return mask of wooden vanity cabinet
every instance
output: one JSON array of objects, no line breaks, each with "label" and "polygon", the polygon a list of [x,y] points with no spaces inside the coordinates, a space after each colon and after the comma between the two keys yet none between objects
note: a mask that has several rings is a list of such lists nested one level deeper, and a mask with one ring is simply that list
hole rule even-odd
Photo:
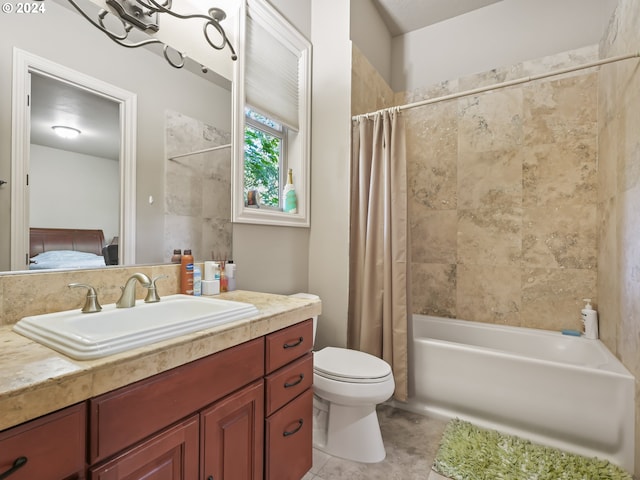
[{"label": "wooden vanity cabinet", "polygon": [[299,480],[310,470],[312,463],[313,357],[311,351],[313,344],[313,330],[312,319],[265,336],[266,396],[265,447],[265,480]]},{"label": "wooden vanity cabinet", "polygon": [[[0,433],[0,479],[15,480],[216,480],[300,480],[312,465],[312,383],[313,379],[312,322],[308,320],[159,374]],[[28,460],[21,466],[22,456]]]},{"label": "wooden vanity cabinet", "polygon": [[75,405],[15,427],[0,433],[0,477],[9,480],[73,480],[85,478],[86,422],[86,404]]},{"label": "wooden vanity cabinet", "polygon": [[204,408],[262,377],[264,373],[264,343],[261,337],[187,364],[89,400],[90,434],[90,463],[95,464],[174,423]]}]

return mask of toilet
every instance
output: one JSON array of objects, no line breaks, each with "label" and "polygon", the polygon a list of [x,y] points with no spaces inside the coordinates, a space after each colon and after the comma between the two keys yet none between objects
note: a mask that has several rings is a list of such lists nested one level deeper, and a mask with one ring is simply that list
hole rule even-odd
[{"label": "toilet", "polygon": [[[375,407],[390,398],[394,391],[395,384],[391,368],[387,362],[367,353],[349,349],[333,347],[326,347],[314,353],[314,424],[313,439],[314,447],[331,455],[363,463],[374,463],[382,461],[386,455]],[[299,298],[320,298],[311,294],[298,293],[292,296]],[[313,317],[314,342],[317,325],[317,317]]]}]

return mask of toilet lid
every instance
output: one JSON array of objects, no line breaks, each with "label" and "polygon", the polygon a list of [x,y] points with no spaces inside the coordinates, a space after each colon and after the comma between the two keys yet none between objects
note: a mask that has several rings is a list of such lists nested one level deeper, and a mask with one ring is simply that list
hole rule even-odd
[{"label": "toilet lid", "polygon": [[314,353],[314,368],[315,372],[323,376],[330,378],[349,380],[356,382],[373,381],[378,381],[391,374],[391,368],[388,363],[374,356],[367,353],[348,349],[332,347],[326,347],[323,349]]}]

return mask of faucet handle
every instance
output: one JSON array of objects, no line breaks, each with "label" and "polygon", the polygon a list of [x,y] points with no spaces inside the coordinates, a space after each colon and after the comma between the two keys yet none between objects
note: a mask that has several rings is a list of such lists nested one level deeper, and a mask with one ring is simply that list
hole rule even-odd
[{"label": "faucet handle", "polygon": [[168,275],[163,274],[155,277],[152,279],[150,284],[144,286],[149,290],[145,298],[145,303],[156,303],[160,301],[160,297],[157,291],[156,281],[163,278],[168,278]]},{"label": "faucet handle", "polygon": [[91,285],[79,283],[71,283],[67,285],[69,288],[82,287],[87,288],[88,290],[83,308],[80,310],[84,313],[94,313],[103,310],[98,300],[96,290]]}]

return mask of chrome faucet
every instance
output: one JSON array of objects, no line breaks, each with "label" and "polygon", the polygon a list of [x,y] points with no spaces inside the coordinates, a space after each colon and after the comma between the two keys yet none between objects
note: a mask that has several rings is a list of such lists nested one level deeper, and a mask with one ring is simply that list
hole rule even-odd
[{"label": "chrome faucet", "polygon": [[152,286],[152,282],[147,275],[140,273],[134,273],[127,281],[124,287],[121,287],[122,293],[119,299],[116,303],[116,308],[127,308],[134,307],[135,305],[136,282],[140,282],[144,288],[149,288]]}]

